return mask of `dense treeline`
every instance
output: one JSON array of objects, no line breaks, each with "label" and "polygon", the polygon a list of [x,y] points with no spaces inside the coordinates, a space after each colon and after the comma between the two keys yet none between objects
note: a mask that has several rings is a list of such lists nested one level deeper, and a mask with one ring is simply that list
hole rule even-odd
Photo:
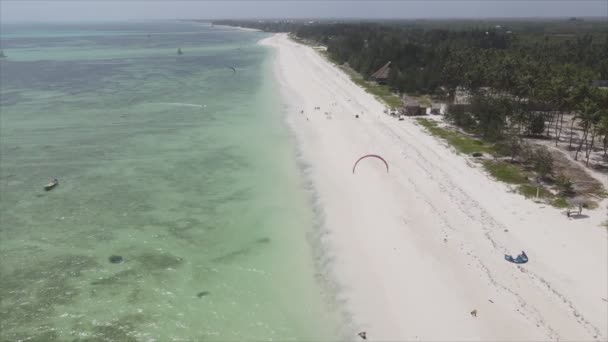
[{"label": "dense treeline", "polygon": [[[463,128],[480,133],[485,139],[496,140],[509,134],[544,135],[551,133],[557,142],[564,138],[562,131],[565,124],[569,132],[569,146],[576,150],[576,159],[583,152],[587,160],[598,138],[603,142],[605,155],[608,145],[608,96],[606,90],[592,86],[592,80],[608,80],[608,22],[602,21],[563,20],[546,22],[515,22],[499,25],[487,22],[324,22],[289,22],[269,21],[247,22],[221,22],[225,24],[253,27],[269,31],[289,31],[299,37],[327,46],[328,56],[339,64],[347,64],[366,78],[388,61],[393,62],[387,83],[393,90],[410,94],[432,94],[453,102],[458,88],[469,94],[470,105],[465,107],[453,106],[449,118]],[[572,131],[579,127],[581,136],[575,137]]]},{"label": "dense treeline", "polygon": [[[571,27],[571,33],[547,34],[536,25],[512,24],[526,30],[522,33],[509,26],[481,26],[463,29],[452,29],[438,28],[438,24],[403,23],[326,23],[312,24],[281,22],[251,22],[242,24],[272,31],[291,31],[299,37],[316,41],[327,46],[330,57],[340,63],[348,63],[351,67],[366,77],[389,60],[394,64],[389,85],[399,91],[411,93],[438,93],[442,87],[452,88],[463,86],[471,88],[490,87],[501,89],[528,86],[550,80],[550,76],[559,74],[566,65],[573,68],[572,72],[584,80],[599,79],[608,79],[608,25],[598,21],[593,28],[585,26],[579,30],[577,24],[563,23],[564,27]],[[555,32],[570,32],[553,22]]]}]

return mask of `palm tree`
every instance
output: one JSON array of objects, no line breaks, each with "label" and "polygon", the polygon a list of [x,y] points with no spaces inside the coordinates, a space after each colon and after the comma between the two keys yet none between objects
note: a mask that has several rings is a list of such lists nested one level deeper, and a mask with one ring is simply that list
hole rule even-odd
[{"label": "palm tree", "polygon": [[600,121],[598,125],[598,134],[599,134],[604,137],[603,138],[602,140],[603,144],[603,151],[604,157],[608,156],[607,152],[608,150],[608,112],[604,112]]},{"label": "palm tree", "polygon": [[557,146],[560,138],[563,125],[563,117],[565,108],[568,102],[568,99],[570,95],[568,89],[567,81],[563,76],[558,76],[551,79],[549,86],[545,88],[546,92],[545,95],[546,101],[552,104],[556,112],[556,121],[554,126],[555,142],[555,146]]},{"label": "palm tree", "polygon": [[575,118],[579,120],[579,124],[583,131],[583,136],[580,140],[574,159],[578,161],[578,155],[582,149],[583,143],[587,144],[588,146],[587,139],[590,131],[595,125],[599,120],[600,110],[596,102],[587,97],[579,107],[579,114]]}]

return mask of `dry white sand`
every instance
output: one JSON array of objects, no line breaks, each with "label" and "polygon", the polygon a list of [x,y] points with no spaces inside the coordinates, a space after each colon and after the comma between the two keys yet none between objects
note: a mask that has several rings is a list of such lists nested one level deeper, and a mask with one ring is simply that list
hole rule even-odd
[{"label": "dry white sand", "polygon": [[[332,260],[331,273],[340,286],[339,296],[351,318],[347,327],[355,340],[357,331],[366,331],[369,340],[607,340],[608,334],[608,233],[599,223],[607,216],[604,210],[587,211],[588,218],[569,219],[561,212],[551,207],[535,203],[509,191],[504,184],[494,181],[476,166],[424,131],[411,120],[398,121],[382,113],[384,106],[349,80],[347,76],[309,47],[292,42],[282,33],[260,42],[275,49],[276,76],[290,105],[288,120],[296,135],[303,157],[310,165],[310,175],[319,197],[326,233],[323,239]],[[379,160],[367,159],[360,163],[354,176],[351,171],[354,160],[367,153],[381,154],[390,164],[389,174]],[[521,266],[504,261],[504,253],[517,254],[524,249],[531,261]],[[477,318],[469,313],[477,309]]]}]

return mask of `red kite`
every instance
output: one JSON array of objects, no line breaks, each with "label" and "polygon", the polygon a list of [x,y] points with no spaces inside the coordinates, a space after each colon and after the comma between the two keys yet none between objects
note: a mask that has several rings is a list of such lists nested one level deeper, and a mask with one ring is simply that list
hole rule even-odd
[{"label": "red kite", "polygon": [[352,171],[354,175],[357,164],[361,161],[361,160],[369,157],[373,157],[379,159],[384,162],[387,172],[389,171],[389,166],[386,160],[380,156],[378,155],[373,154],[369,154],[361,157],[354,163]]}]

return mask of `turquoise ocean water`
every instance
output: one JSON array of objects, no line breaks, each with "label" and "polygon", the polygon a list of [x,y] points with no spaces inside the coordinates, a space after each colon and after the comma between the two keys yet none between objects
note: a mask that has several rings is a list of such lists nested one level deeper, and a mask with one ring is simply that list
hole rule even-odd
[{"label": "turquoise ocean water", "polygon": [[[284,122],[284,107],[272,76],[272,51],[255,44],[265,34],[184,22],[6,25],[1,28],[1,46],[8,58],[0,59],[0,340],[80,341],[329,340],[338,338],[339,318],[315,264],[315,232],[311,196],[297,164],[294,142]],[[43,186],[54,176],[61,182],[56,189],[45,193]],[[120,255],[124,261],[116,264],[109,261],[111,255]]]}]

